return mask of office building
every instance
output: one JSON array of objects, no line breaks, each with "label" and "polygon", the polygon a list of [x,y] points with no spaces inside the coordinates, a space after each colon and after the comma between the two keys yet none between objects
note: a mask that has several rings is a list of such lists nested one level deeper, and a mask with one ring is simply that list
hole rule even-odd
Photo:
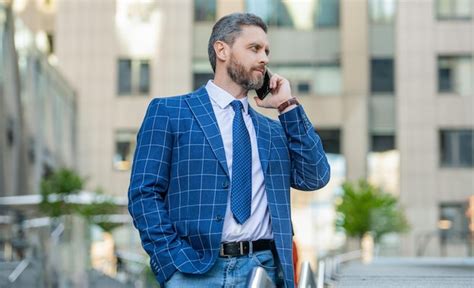
[{"label": "office building", "polygon": [[[411,226],[411,231],[403,238],[395,253],[409,256],[468,255],[468,218],[464,216],[469,196],[474,195],[474,119],[473,64],[474,42],[473,2],[468,0],[420,0],[406,1],[384,0],[317,0],[309,1],[275,0],[160,0],[154,1],[140,0],[70,1],[47,1],[51,12],[40,12],[55,21],[35,21],[40,26],[53,24],[46,33],[53,40],[58,67],[77,92],[78,129],[77,164],[81,173],[89,178],[91,187],[101,186],[109,194],[126,196],[136,135],[151,97],[162,97],[185,93],[205,83],[212,75],[207,56],[207,43],[213,23],[220,17],[231,12],[248,11],[260,15],[269,25],[271,69],[285,76],[291,81],[294,94],[298,97],[325,143],[326,152],[331,153],[343,175],[334,180],[368,178],[389,192],[399,196]],[[326,189],[319,193],[305,194],[295,193],[295,212],[310,203],[331,207],[334,199],[333,191]],[[33,13],[25,7],[18,15]],[[259,110],[274,118],[275,112]]]}]

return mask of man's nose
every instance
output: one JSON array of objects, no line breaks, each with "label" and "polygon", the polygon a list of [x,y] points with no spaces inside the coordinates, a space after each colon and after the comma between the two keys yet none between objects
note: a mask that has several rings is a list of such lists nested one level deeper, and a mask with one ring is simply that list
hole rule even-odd
[{"label": "man's nose", "polygon": [[265,65],[267,65],[269,61],[269,59],[268,55],[264,52],[262,54],[261,52],[260,63],[261,63]]}]

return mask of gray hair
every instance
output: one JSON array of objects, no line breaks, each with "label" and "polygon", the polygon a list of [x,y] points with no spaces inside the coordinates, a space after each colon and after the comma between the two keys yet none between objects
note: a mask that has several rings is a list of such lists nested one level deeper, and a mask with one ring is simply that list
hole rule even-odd
[{"label": "gray hair", "polygon": [[217,21],[212,30],[208,45],[208,50],[209,60],[213,70],[215,73],[216,67],[216,54],[214,48],[214,43],[217,41],[222,41],[232,46],[235,40],[240,34],[242,30],[242,25],[256,26],[267,32],[267,26],[261,18],[253,14],[249,13],[233,13],[223,17]]}]

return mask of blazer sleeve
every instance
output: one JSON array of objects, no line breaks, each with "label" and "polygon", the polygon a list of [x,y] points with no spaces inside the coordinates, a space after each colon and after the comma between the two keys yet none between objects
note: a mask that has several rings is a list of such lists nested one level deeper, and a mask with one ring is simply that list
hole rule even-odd
[{"label": "blazer sleeve", "polygon": [[280,115],[279,119],[288,140],[288,144],[291,164],[291,186],[296,189],[307,191],[315,190],[323,187],[329,182],[330,176],[330,167],[327,160],[326,155],[323,149],[322,142],[304,111],[302,105]]},{"label": "blazer sleeve", "polygon": [[178,236],[173,227],[167,211],[165,201],[170,179],[171,157],[174,138],[168,114],[163,99],[154,99],[149,105],[143,122],[137,136],[137,144],[135,152],[128,195],[128,209],[133,219],[133,223],[139,232],[143,247],[150,257],[151,266],[155,273],[158,267],[172,270],[167,272],[173,272],[177,269],[171,264],[164,268],[162,263],[171,263],[180,250],[187,244]]}]

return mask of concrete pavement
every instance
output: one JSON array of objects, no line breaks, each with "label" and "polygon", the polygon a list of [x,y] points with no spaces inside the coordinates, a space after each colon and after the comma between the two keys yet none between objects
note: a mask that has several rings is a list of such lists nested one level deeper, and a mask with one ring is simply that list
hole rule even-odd
[{"label": "concrete pavement", "polygon": [[337,287],[409,287],[428,287],[432,288],[441,287],[474,287],[474,258],[377,258],[371,264],[365,265],[359,262],[352,262],[342,266],[335,285]]}]

